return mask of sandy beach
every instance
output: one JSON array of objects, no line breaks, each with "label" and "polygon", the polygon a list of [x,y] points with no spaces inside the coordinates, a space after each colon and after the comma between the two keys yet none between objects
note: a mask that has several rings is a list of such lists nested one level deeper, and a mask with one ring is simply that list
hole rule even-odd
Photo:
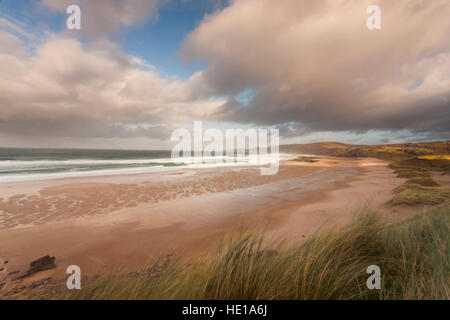
[{"label": "sandy beach", "polygon": [[30,262],[45,255],[55,256],[57,268],[39,273],[19,281],[27,282],[45,278],[65,279],[67,265],[79,265],[85,277],[107,273],[119,267],[126,271],[136,270],[153,258],[170,255],[192,256],[215,247],[222,235],[245,228],[264,227],[268,237],[285,238],[298,242],[318,230],[347,222],[360,209],[368,206],[379,209],[389,222],[398,221],[424,209],[422,208],[391,207],[385,203],[392,197],[392,190],[406,180],[396,177],[383,161],[374,159],[336,158],[329,157],[316,162],[286,161],[281,164],[278,174],[271,176],[262,176],[256,167],[229,167],[194,169],[186,168],[147,174],[106,176],[19,182],[1,182],[0,188],[0,260],[9,262],[0,273],[0,278],[8,287],[18,282],[13,280],[26,272]]}]

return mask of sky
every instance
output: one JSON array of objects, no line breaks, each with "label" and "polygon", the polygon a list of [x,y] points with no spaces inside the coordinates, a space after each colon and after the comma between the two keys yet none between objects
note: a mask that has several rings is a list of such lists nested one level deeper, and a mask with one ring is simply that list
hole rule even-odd
[{"label": "sky", "polygon": [[[192,128],[194,121],[204,121],[204,128],[279,128],[282,143],[302,143],[330,141],[358,144],[377,144],[419,141],[450,140],[450,2],[446,0],[400,0],[392,1],[370,0],[141,0],[0,0],[0,147],[122,148],[127,149],[167,149],[171,147],[170,135],[176,128]],[[68,30],[66,9],[72,3],[81,7],[81,30]],[[369,5],[379,5],[381,12],[381,30],[369,30],[365,24],[370,15],[365,11]]]}]

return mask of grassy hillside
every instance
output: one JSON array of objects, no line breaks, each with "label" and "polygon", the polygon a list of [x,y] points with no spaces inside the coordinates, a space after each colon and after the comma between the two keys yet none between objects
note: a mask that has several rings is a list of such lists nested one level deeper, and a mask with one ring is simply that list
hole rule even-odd
[{"label": "grassy hillside", "polygon": [[391,204],[396,205],[434,205],[446,203],[450,201],[450,188],[442,188],[431,178],[433,171],[442,174],[450,174],[450,142],[410,143],[386,145],[364,146],[347,145],[338,143],[331,142],[329,143],[319,143],[300,145],[293,145],[281,146],[281,152],[302,153],[343,157],[370,157],[390,161],[389,165],[400,178],[408,178],[406,183],[395,190]]},{"label": "grassy hillside", "polygon": [[443,174],[450,174],[450,160],[447,156],[441,155],[427,155],[425,156],[417,156],[402,160],[392,161],[389,165],[399,177],[408,179],[405,183],[394,190],[394,196],[391,203],[395,205],[405,204],[408,205],[435,205],[450,202],[450,188],[441,188],[437,182],[431,178],[432,173]]},{"label": "grassy hillside", "polygon": [[371,157],[389,160],[405,160],[413,157],[424,156],[435,156],[440,155],[449,160],[448,156],[450,155],[450,141],[445,142],[411,143],[367,146],[349,145],[340,143],[332,142],[305,144],[293,144],[280,146],[280,151],[288,153],[302,153],[333,156],[348,157]]},{"label": "grassy hillside", "polygon": [[319,155],[342,156],[346,152],[352,148],[359,147],[336,142],[325,142],[321,143],[301,144],[280,145],[280,152],[285,153],[298,153]]},{"label": "grassy hillside", "polygon": [[[114,273],[83,284],[82,290],[71,293],[53,288],[26,298],[101,299],[450,299],[450,245],[450,206],[443,206],[397,224],[386,226],[375,212],[364,212],[346,227],[316,234],[300,244],[289,246],[279,242],[263,245],[263,238],[257,234],[243,233],[220,244],[217,251],[192,265],[181,259],[161,260],[133,275]],[[370,290],[366,288],[367,267],[374,264],[381,268],[382,284],[381,290]]]}]

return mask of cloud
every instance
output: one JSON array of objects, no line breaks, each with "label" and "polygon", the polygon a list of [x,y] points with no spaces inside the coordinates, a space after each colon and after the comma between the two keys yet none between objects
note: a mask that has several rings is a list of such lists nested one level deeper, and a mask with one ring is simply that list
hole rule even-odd
[{"label": "cloud", "polygon": [[120,27],[129,27],[138,24],[142,24],[157,17],[159,6],[168,0],[75,0],[43,0],[42,5],[56,11],[65,13],[68,6],[74,4],[79,5],[81,9],[82,19],[82,26],[79,32],[82,35],[91,38],[100,38],[107,37],[119,31]]},{"label": "cloud", "polygon": [[7,32],[0,30],[0,43],[1,45],[0,50],[0,54],[7,54],[15,56],[25,56],[26,54],[22,41],[16,37]]},{"label": "cloud", "polygon": [[[450,3],[446,0],[399,0],[395,1],[363,0],[336,1],[332,0],[234,0],[226,7],[207,16],[184,41],[182,55],[188,60],[202,59],[208,62],[207,70],[196,73],[186,80],[162,76],[149,62],[129,55],[110,36],[121,29],[156,18],[158,9],[166,0],[132,1],[65,1],[44,0],[42,5],[64,13],[68,4],[77,3],[85,7],[82,33],[89,41],[73,39],[64,33],[57,35],[37,33],[19,21],[0,16],[0,132],[2,141],[49,141],[57,138],[64,143],[74,141],[140,140],[146,138],[167,139],[174,129],[196,120],[222,121],[236,126],[240,123],[279,127],[281,136],[288,138],[341,131],[359,134],[383,129],[386,134],[382,139],[450,139]],[[382,30],[369,32],[366,27],[366,6],[379,3],[382,13]],[[405,136],[407,131],[413,131],[413,135]]]},{"label": "cloud", "polygon": [[201,73],[196,73],[184,82],[175,78],[163,77],[143,60],[127,55],[117,47],[112,45],[106,49],[85,46],[78,40],[52,36],[42,45],[38,47],[33,55],[27,54],[22,42],[15,36],[0,30],[0,48],[10,48],[0,52],[0,133],[32,137],[121,138],[144,137],[167,139],[174,128],[193,118],[198,119],[210,117],[224,101],[209,98],[204,91],[205,86]]},{"label": "cloud", "polygon": [[[427,1],[423,0],[405,0],[391,1],[357,0],[338,1],[332,0],[280,0],[235,0],[228,7],[207,17],[185,40],[182,53],[187,60],[205,59],[210,65],[204,74],[205,81],[211,86],[215,95],[231,97],[215,116],[216,120],[223,120],[267,125],[297,122],[296,126],[282,126],[288,137],[297,132],[302,135],[305,130],[346,130],[361,132],[380,129],[395,130],[409,129],[416,132],[427,132],[432,136],[448,136],[450,128],[450,3],[446,0]],[[382,16],[382,30],[370,32],[366,27],[366,7],[373,4],[380,4]],[[234,97],[250,89],[253,94],[249,102],[242,103]]]}]

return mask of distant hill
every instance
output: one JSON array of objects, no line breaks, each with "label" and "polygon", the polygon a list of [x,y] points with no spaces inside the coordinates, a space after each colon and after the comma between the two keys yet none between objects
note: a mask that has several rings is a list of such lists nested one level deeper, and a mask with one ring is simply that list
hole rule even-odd
[{"label": "distant hill", "polygon": [[372,157],[385,159],[389,160],[394,159],[407,159],[415,156],[430,155],[450,155],[450,141],[443,141],[441,142],[409,143],[396,144],[378,145],[369,146],[363,145],[352,145],[335,142],[325,142],[306,144],[293,144],[280,146],[280,152],[285,153],[297,153],[346,157]]},{"label": "distant hill", "polygon": [[361,146],[342,144],[344,143],[332,142],[319,142],[321,143],[300,144],[296,144],[284,145],[280,146],[280,152],[285,153],[301,153],[305,154],[326,155],[337,155],[335,156],[341,155],[348,151],[348,150],[352,148],[359,147]]}]

